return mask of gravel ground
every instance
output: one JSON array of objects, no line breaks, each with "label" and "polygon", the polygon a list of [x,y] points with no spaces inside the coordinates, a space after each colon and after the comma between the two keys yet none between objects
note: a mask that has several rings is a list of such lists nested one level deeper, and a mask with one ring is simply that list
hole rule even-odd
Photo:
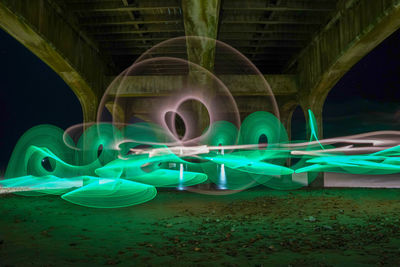
[{"label": "gravel ground", "polygon": [[56,196],[26,197],[9,194],[0,196],[0,266],[71,266],[108,265],[131,266],[228,266],[375,266],[379,265],[400,266],[400,189],[340,189],[277,191],[262,189],[253,189],[230,195],[220,196],[203,195],[189,192],[161,191],[154,200],[138,206],[116,209],[99,209],[87,208],[71,204]]}]

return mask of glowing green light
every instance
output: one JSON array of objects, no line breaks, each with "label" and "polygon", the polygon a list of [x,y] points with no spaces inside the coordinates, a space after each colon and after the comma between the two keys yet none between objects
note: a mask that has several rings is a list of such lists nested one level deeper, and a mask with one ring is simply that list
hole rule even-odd
[{"label": "glowing green light", "polygon": [[[166,146],[174,141],[169,134],[159,126],[148,123],[138,123],[119,129],[110,124],[102,123],[93,125],[84,131],[76,143],[59,128],[49,125],[41,125],[28,130],[19,140],[12,154],[5,176],[6,180],[0,180],[1,186],[27,196],[47,194],[55,194],[70,202],[88,207],[107,208],[123,207],[142,203],[150,200],[156,196],[156,187],[174,187],[183,188],[211,181],[217,184],[223,189],[239,190],[261,185],[276,189],[293,189],[302,187],[308,183],[299,180],[300,173],[307,173],[309,183],[313,180],[318,172],[338,172],[362,174],[391,174],[400,172],[400,145],[371,154],[347,155],[330,149],[328,145],[323,146],[318,139],[315,115],[309,109],[310,142],[296,146],[288,142],[288,137],[284,127],[276,117],[267,112],[254,112],[243,121],[239,131],[233,124],[223,121],[214,122],[205,132],[200,145],[196,147]],[[286,166],[288,158],[300,158],[299,162],[291,166]],[[269,142],[264,146],[259,143],[262,137]],[[200,160],[198,164],[189,161],[189,159]]]}]

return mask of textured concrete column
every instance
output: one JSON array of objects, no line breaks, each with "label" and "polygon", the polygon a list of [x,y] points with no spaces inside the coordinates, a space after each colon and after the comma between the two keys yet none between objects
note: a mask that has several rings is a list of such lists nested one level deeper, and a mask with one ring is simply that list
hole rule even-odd
[{"label": "textured concrete column", "polygon": [[[318,130],[318,139],[323,139],[322,114],[323,105],[325,98],[321,99],[318,99],[318,101],[314,100],[307,99],[306,101],[301,101],[301,105],[306,119],[307,131],[307,138],[310,138],[311,133],[310,128],[310,124],[308,110],[311,109],[312,113],[313,111],[315,117]],[[315,180],[311,182],[309,182],[309,187],[319,188],[324,187],[324,172],[319,172]]]},{"label": "textured concrete column", "polygon": [[83,122],[86,124],[90,123],[95,122],[97,121],[97,117],[98,105],[99,102],[96,96],[93,100],[88,100],[79,98],[79,100],[81,104],[83,116]]},{"label": "textured concrete column", "polygon": [[[184,21],[185,33],[188,37],[186,41],[188,61],[199,65],[209,71],[213,71],[215,58],[216,42],[218,27],[220,4],[220,0],[182,0],[182,5]],[[198,85],[207,89],[207,96],[211,98],[214,92],[212,91],[213,83],[205,71],[199,71],[199,69],[195,67],[189,66],[188,88],[192,85]],[[195,103],[193,108],[199,119],[198,122],[198,131],[202,131],[207,125],[207,116],[206,112],[199,103]],[[189,36],[197,36],[192,38]]]},{"label": "textured concrete column", "polygon": [[323,121],[322,112],[323,108],[324,100],[316,101],[312,101],[308,100],[307,102],[301,102],[301,104],[305,117],[306,121],[307,133],[307,138],[310,138],[311,133],[309,121],[309,115],[308,110],[310,109],[313,113],[315,117],[316,121],[317,131],[318,129],[317,135],[318,133],[318,139],[322,139],[323,137]]},{"label": "textured concrete column", "polygon": [[[182,0],[182,7],[183,11],[185,32],[186,36],[196,36],[205,37],[213,39],[217,39],[218,24],[220,4],[220,0]],[[187,52],[189,61],[197,64],[211,71],[214,67],[215,49],[215,41],[208,39],[193,39],[187,38]]]},{"label": "textured concrete column", "polygon": [[295,109],[297,105],[296,102],[289,102],[285,104],[279,106],[280,118],[281,123],[282,123],[285,128],[286,129],[289,140],[291,140],[291,126],[292,116]]},{"label": "textured concrete column", "polygon": [[[220,1],[218,0],[182,0],[182,6],[184,21],[185,32],[186,36],[200,36],[186,39],[188,60],[191,62],[197,64],[211,72],[213,71],[215,58],[216,42],[213,40],[217,38]],[[187,82],[188,88],[191,88],[191,85],[197,85],[207,89],[205,93],[209,99],[211,97],[216,93],[212,91],[213,86],[212,82],[207,75],[205,71],[199,71],[191,66],[189,66],[189,76]],[[193,110],[197,115],[198,119],[196,132],[201,133],[207,126],[206,112],[202,107],[200,103],[196,102],[193,106]],[[201,185],[206,189],[210,189],[211,184]],[[208,37],[203,39],[202,37]]]},{"label": "textured concrete column", "polygon": [[[296,108],[297,104],[295,101],[289,101],[289,102],[279,105],[280,120],[285,128],[290,142],[291,138],[291,125],[292,117],[293,113]],[[291,158],[288,158],[286,162],[286,166],[290,167],[291,165]]]},{"label": "textured concrete column", "polygon": [[[315,105],[323,105],[324,100],[333,86],[337,83],[348,70],[392,33],[400,28],[400,0],[376,0],[372,1],[368,0],[350,0],[346,1],[341,1],[341,6],[336,15],[319,32],[301,53],[296,56],[288,66],[287,71],[291,69],[299,75],[300,86],[306,97],[300,96],[301,100],[306,98],[312,108],[316,109]],[[317,100],[322,103],[317,104],[312,100]],[[318,113],[313,110],[317,117]]]},{"label": "textured concrete column", "polygon": [[[112,115],[113,117],[113,122],[119,123],[124,124],[122,123],[126,123],[125,109],[120,105],[114,102],[109,102],[105,105],[107,109]],[[122,125],[121,126],[122,128]]]}]

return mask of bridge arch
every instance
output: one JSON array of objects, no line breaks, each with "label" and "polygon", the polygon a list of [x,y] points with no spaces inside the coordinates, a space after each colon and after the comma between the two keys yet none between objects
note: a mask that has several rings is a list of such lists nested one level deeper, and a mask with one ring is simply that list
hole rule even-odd
[{"label": "bridge arch", "polygon": [[351,0],[349,1],[342,1],[342,6],[330,22],[318,33],[310,44],[295,58],[291,62],[287,67],[287,71],[292,71],[297,70],[299,77],[299,102],[306,109],[310,108],[314,112],[317,122],[319,130],[319,134],[321,137],[323,132],[322,125],[322,112],[324,103],[328,94],[333,87],[350,68],[379,44],[395,31],[400,28],[400,0],[393,0],[389,1],[381,0],[374,1],[364,0]]},{"label": "bridge arch", "polygon": [[69,86],[73,91],[81,103],[84,122],[95,121],[99,99],[105,89],[106,83],[106,73],[108,68],[105,59],[100,55],[96,45],[91,42],[83,33],[76,28],[72,18],[53,2],[44,0],[34,1],[12,0],[2,0],[0,3],[0,26],[42,60],[59,75]]}]

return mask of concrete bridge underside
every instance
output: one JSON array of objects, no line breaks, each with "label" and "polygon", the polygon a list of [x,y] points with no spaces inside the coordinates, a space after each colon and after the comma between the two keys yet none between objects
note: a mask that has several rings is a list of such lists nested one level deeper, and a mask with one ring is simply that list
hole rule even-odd
[{"label": "concrete bridge underside", "polygon": [[[350,68],[393,32],[400,27],[400,0],[325,0],[314,3],[300,0],[241,1],[195,0],[130,1],[126,0],[101,1],[43,0],[26,1],[22,0],[0,0],[0,26],[51,67],[72,89],[80,101],[83,111],[83,121],[88,122],[95,120],[99,102],[111,79],[143,52],[158,42],[181,35],[195,35],[215,38],[232,45],[249,58],[262,72],[271,86],[279,107],[281,120],[290,134],[290,124],[293,111],[300,105],[308,122],[307,109],[312,109],[316,116],[320,137],[322,133],[323,104],[330,90]],[[136,99],[139,108],[144,99],[149,105],[156,103],[160,94],[170,94],[174,84],[186,79],[200,79],[196,73],[190,70],[182,75],[182,69],[174,73],[168,73],[167,77],[155,77],[150,75],[135,78],[143,85],[139,91],[125,96]],[[244,114],[263,109],[263,102],[258,100],[266,93],[256,91],[251,87],[252,77],[223,71],[228,85]],[[187,43],[186,58],[213,72],[221,72],[218,66],[214,66],[215,43],[207,42],[200,47]],[[165,52],[172,56],[183,57],[173,50]],[[120,108],[121,117],[128,117],[125,109]],[[107,103],[107,107],[115,110],[112,103]],[[322,184],[321,178],[316,184]]]}]

